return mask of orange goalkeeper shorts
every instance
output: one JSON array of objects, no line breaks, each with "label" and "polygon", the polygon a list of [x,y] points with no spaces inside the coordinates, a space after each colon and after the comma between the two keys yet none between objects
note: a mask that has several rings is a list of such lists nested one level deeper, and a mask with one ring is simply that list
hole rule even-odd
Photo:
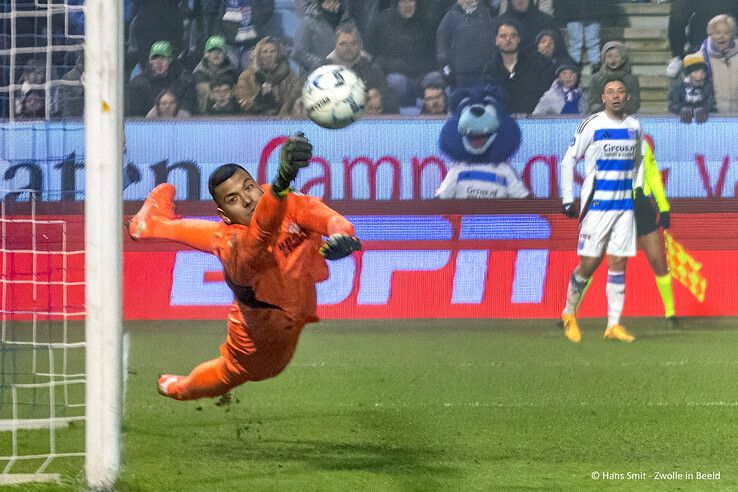
[{"label": "orange goalkeeper shorts", "polygon": [[229,310],[226,341],[219,349],[226,362],[227,369],[235,376],[244,381],[257,381],[276,376],[284,369],[293,357],[300,334],[304,325],[289,319],[282,310],[265,308],[254,309],[241,305],[235,300]]}]

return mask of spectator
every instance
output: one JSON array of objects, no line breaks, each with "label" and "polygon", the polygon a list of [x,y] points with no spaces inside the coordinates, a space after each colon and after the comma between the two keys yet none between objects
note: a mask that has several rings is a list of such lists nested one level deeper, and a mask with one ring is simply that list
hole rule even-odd
[{"label": "spectator", "polygon": [[370,24],[375,17],[383,10],[390,7],[385,0],[352,0],[348,5],[349,14],[356,24],[363,38],[368,40],[368,31]]},{"label": "spectator", "polygon": [[[672,0],[668,26],[668,32],[669,42],[672,58],[667,66],[667,76],[676,77],[680,71],[683,57],[687,53],[698,50],[703,41],[707,36],[707,27],[709,20],[720,14],[728,14],[734,17],[738,16],[738,0]],[[689,33],[688,37],[685,32]]]},{"label": "spectator", "polygon": [[185,36],[189,38],[189,50],[192,52],[187,55],[197,60],[195,63],[199,63],[202,55],[199,51],[209,38],[218,34],[222,34],[224,10],[224,0],[189,0],[185,3],[190,3],[189,15],[190,19],[186,26],[188,32]]},{"label": "spectator", "polygon": [[68,72],[61,77],[62,84],[60,84],[58,88],[59,116],[66,118],[82,117],[84,112],[84,87],[83,83],[84,67],[84,51],[79,51],[77,55],[75,66]]},{"label": "spectator", "polygon": [[155,104],[147,114],[146,119],[180,119],[192,117],[188,111],[179,108],[178,98],[175,92],[171,89],[164,89],[156,98]]},{"label": "spectator", "polygon": [[36,89],[31,89],[24,93],[19,99],[16,117],[20,119],[44,119],[46,115],[45,100],[45,91]]},{"label": "spectator", "polygon": [[199,112],[204,112],[210,95],[209,91],[210,83],[214,80],[227,80],[231,81],[231,85],[235,84],[238,76],[238,72],[226,55],[226,42],[224,37],[219,35],[214,35],[209,38],[205,45],[205,52],[200,62],[194,70],[194,76],[198,100],[198,106]]},{"label": "spectator", "polygon": [[537,8],[543,13],[553,16],[554,14],[554,0],[537,0],[536,3]]},{"label": "spectator", "polygon": [[344,0],[310,0],[309,5],[306,1],[306,11],[304,17],[298,23],[294,44],[294,58],[300,67],[302,74],[308,74],[324,63],[325,58],[335,47],[335,31],[339,24],[349,19],[348,10],[344,7]]},{"label": "spectator", "polygon": [[442,20],[449,11],[457,2],[457,0],[424,0],[422,4],[424,12],[427,16],[432,26],[434,26],[436,32]]},{"label": "spectator", "polygon": [[430,82],[424,86],[423,101],[420,115],[446,115],[448,108],[448,99],[445,90],[445,86],[436,82]]},{"label": "spectator", "polygon": [[582,55],[583,47],[586,51],[588,63],[592,64],[592,73],[599,71],[600,45],[600,34],[601,22],[609,17],[609,0],[556,0],[555,5],[556,18],[566,26],[567,30],[569,47],[568,51],[571,58],[578,64],[582,64]]},{"label": "spectator", "polygon": [[386,75],[388,87],[395,101],[404,106],[415,105],[417,99],[421,94],[421,79],[435,68],[434,51],[435,34],[428,20],[418,10],[417,0],[395,0],[394,6],[379,13],[370,23],[367,48]]},{"label": "spectator", "polygon": [[230,79],[227,78],[223,80],[212,80],[209,84],[209,95],[206,107],[205,113],[209,115],[220,116],[229,116],[242,114],[241,108],[236,101],[233,94],[233,89],[234,85]]},{"label": "spectator", "polygon": [[565,64],[558,67],[556,71],[556,78],[549,89],[541,98],[533,111],[532,115],[554,115],[585,114],[588,110],[588,106],[587,99],[579,86],[579,77],[578,66],[571,64]]},{"label": "spectator", "polygon": [[680,115],[681,121],[685,123],[690,123],[693,117],[698,124],[706,121],[709,113],[715,112],[716,104],[711,82],[707,77],[707,66],[701,52],[685,56],[683,63],[685,77],[680,81],[673,83],[669,94],[669,112]]},{"label": "spectator", "polygon": [[497,24],[511,21],[516,23],[519,27],[519,34],[521,39],[520,46],[521,51],[530,50],[535,49],[535,38],[537,34],[545,30],[549,30],[553,33],[557,45],[562,47],[565,46],[565,42],[559,31],[558,23],[552,16],[539,11],[537,6],[529,0],[510,0],[509,8],[507,12],[499,16]]},{"label": "spectator", "polygon": [[708,73],[712,82],[718,113],[738,113],[738,56],[738,48],[736,44],[736,22],[734,18],[728,15],[722,14],[711,19],[707,27],[708,37],[703,44],[702,49],[703,57],[706,63]]},{"label": "spectator", "polygon": [[[24,112],[23,106],[27,93],[32,90],[39,90],[43,93],[44,105],[45,110],[46,87],[46,83],[52,80],[56,79],[56,72],[52,65],[51,70],[47,78],[47,70],[45,57],[39,56],[33,56],[23,67],[23,71],[18,81],[20,88],[15,100],[15,114],[19,115]],[[49,114],[53,114],[57,111],[55,94],[52,90],[49,110]],[[35,99],[32,97],[32,104],[35,108]]]},{"label": "spectator", "polygon": [[177,61],[172,59],[172,47],[168,41],[158,41],[151,46],[149,58],[149,63],[144,71],[129,82],[126,100],[128,116],[145,116],[156,102],[158,96],[164,89],[171,88],[177,96],[177,100],[181,107],[189,112],[196,107],[197,98],[192,74],[182,71]]},{"label": "spectator", "polygon": [[529,114],[533,111],[541,97],[550,86],[555,77],[555,70],[544,59],[535,52],[527,52],[520,50],[520,37],[517,25],[508,20],[499,24],[495,42],[497,49],[494,53],[492,60],[486,68],[485,73],[492,84],[501,88],[507,95],[506,108],[510,113],[522,113]]},{"label": "spectator", "polygon": [[610,41],[603,46],[600,57],[601,67],[597,73],[593,74],[590,81],[589,94],[590,114],[604,110],[601,98],[606,82],[612,78],[620,78],[624,83],[628,91],[628,98],[625,104],[625,113],[629,115],[637,112],[640,106],[640,88],[637,76],[632,74],[626,47],[622,43],[615,41]]},{"label": "spectator", "polygon": [[335,48],[326,58],[324,63],[344,66],[352,70],[364,83],[367,91],[371,89],[377,89],[382,100],[384,113],[397,113],[398,109],[389,95],[384,73],[380,67],[362,48],[362,44],[358,28],[354,23],[349,21],[338,26],[335,37]]},{"label": "spectator", "polygon": [[366,93],[366,98],[364,110],[364,114],[368,116],[375,116],[385,114],[382,93],[378,89],[374,88],[369,88]]},{"label": "spectator", "polygon": [[[138,64],[143,71],[148,65],[148,55],[153,44],[158,41],[168,41],[175,59],[181,52],[184,30],[179,0],[136,0],[134,4],[135,18],[131,21],[129,39],[129,48],[132,65]],[[150,105],[146,105],[147,112]]]},{"label": "spectator", "polygon": [[235,96],[242,110],[248,114],[290,116],[295,102],[300,97],[301,87],[301,80],[290,69],[287,50],[275,39],[270,37],[265,37],[260,40],[253,51],[251,64],[239,77],[235,89]]},{"label": "spectator", "polygon": [[456,4],[446,13],[437,31],[436,44],[436,52],[438,65],[442,67],[449,79],[450,84],[453,88],[483,84],[484,80],[483,70],[490,58],[490,47],[494,45],[495,35],[495,28],[489,11],[485,6],[479,5],[479,0],[457,0]]},{"label": "spectator", "polygon": [[225,0],[223,4],[222,31],[226,41],[231,48],[233,61],[237,64],[240,70],[246,69],[250,61],[250,52],[261,38],[265,35],[264,27],[274,14],[275,4],[274,0]]},{"label": "spectator", "polygon": [[546,29],[537,34],[535,40],[536,52],[547,61],[550,66],[555,70],[563,64],[571,65],[575,63],[568,54],[564,45],[557,43],[557,35],[552,30]]}]

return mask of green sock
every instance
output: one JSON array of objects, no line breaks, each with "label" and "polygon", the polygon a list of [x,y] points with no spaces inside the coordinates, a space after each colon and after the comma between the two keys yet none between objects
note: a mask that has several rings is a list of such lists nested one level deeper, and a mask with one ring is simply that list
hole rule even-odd
[{"label": "green sock", "polygon": [[656,276],[656,283],[664,305],[665,317],[669,317],[674,316],[675,312],[674,301],[672,286],[672,281],[671,274],[667,273],[666,275],[660,276]]}]

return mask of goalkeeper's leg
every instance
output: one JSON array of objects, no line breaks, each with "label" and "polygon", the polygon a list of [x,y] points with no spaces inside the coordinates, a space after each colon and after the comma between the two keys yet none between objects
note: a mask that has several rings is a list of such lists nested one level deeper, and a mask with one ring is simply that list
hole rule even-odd
[{"label": "goalkeeper's leg", "polygon": [[128,231],[133,239],[150,238],[156,238],[173,240],[202,251],[211,252],[218,238],[218,234],[222,232],[222,223],[209,221],[192,219],[177,219],[174,210],[174,197],[176,193],[175,187],[168,183],[163,183],[154,188],[149,194],[141,208],[128,224]]},{"label": "goalkeeper's leg", "polygon": [[158,390],[160,394],[178,400],[192,400],[201,398],[221,396],[247,380],[245,375],[234,372],[224,357],[219,357],[201,364],[194,368],[188,376],[161,375],[159,379]]}]

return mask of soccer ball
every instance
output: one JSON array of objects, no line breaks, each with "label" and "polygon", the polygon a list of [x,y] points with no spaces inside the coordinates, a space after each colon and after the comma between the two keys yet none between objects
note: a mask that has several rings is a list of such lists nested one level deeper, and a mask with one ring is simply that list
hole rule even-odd
[{"label": "soccer ball", "polygon": [[311,73],[308,77],[302,91],[302,99],[308,117],[314,122],[322,127],[332,129],[344,128],[359,118],[363,110],[366,96],[364,83],[350,69],[337,65],[328,65],[320,67]]}]

